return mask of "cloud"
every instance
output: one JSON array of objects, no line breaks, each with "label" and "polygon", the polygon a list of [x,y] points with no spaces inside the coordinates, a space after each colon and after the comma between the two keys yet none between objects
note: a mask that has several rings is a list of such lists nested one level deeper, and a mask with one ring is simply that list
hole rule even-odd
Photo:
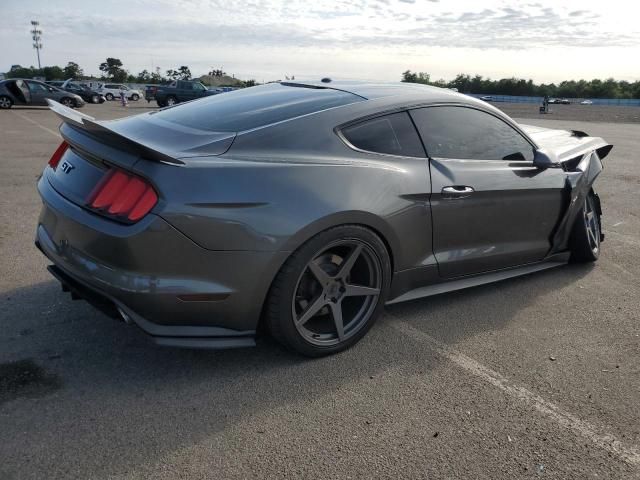
[{"label": "cloud", "polygon": [[574,10],[576,11],[571,11],[569,14],[569,16],[573,17],[582,16],[589,14],[590,12],[586,10]]},{"label": "cloud", "polygon": [[[509,51],[550,47],[627,47],[640,45],[638,30],[604,25],[599,15],[585,8],[573,10],[542,0],[524,4],[512,0],[488,1],[476,8],[435,0],[339,0],[309,3],[305,0],[250,0],[246,2],[229,2],[225,0],[114,0],[114,12],[127,11],[127,15],[111,15],[90,7],[67,8],[70,0],[60,0],[49,5],[43,0],[31,0],[41,2],[41,8],[31,10],[9,6],[0,38],[0,44],[25,37],[25,57],[31,54],[24,18],[38,18],[46,10],[45,34],[46,54],[58,45],[63,59],[75,58],[75,52],[83,51],[86,58],[98,51],[125,58],[131,54],[139,64],[151,58],[184,58],[184,62],[208,64],[226,58],[235,58],[237,51],[261,52],[260,57],[273,58],[277,52],[286,58],[292,52],[332,51],[347,55],[373,51],[380,55],[423,55],[431,47],[462,49]],[[23,60],[12,52],[12,59],[7,58],[6,63],[18,63]]]}]

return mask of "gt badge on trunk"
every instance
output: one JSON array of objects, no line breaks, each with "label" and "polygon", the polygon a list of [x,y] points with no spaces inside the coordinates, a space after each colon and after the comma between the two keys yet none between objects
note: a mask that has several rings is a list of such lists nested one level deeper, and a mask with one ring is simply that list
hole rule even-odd
[{"label": "gt badge on trunk", "polygon": [[70,173],[75,167],[70,163],[68,161],[64,161],[61,165],[60,167],[63,171],[66,174]]}]

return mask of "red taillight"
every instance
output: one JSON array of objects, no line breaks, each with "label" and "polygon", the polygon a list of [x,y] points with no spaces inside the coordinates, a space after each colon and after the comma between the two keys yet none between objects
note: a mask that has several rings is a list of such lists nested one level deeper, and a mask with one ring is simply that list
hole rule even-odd
[{"label": "red taillight", "polygon": [[62,157],[70,145],[64,140],[57,148],[50,159],[48,165],[55,170]]},{"label": "red taillight", "polygon": [[112,169],[107,172],[88,197],[87,202],[89,207],[109,216],[115,217],[121,220],[134,222],[145,216],[157,203],[158,197],[152,186],[141,178],[117,169]]}]

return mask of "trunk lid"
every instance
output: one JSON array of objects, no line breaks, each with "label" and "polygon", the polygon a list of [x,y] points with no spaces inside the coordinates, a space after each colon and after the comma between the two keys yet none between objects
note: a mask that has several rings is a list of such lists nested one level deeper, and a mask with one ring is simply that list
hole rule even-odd
[{"label": "trunk lid", "polygon": [[[188,163],[189,158],[221,155],[228,150],[236,136],[236,132],[211,132],[172,123],[153,117],[153,113],[138,115],[117,120],[97,121],[92,117],[73,110],[48,99],[51,110],[58,115],[69,128],[60,129],[64,137],[66,133],[75,138],[76,143],[83,142],[99,150],[104,150],[98,143],[143,159],[181,165]],[[82,139],[78,134],[84,134],[88,139]],[[69,130],[75,130],[75,134]],[[108,157],[104,160],[112,160]]]}]

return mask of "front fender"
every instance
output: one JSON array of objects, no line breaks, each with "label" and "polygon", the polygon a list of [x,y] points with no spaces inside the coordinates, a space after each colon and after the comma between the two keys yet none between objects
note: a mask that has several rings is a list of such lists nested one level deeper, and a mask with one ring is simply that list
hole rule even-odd
[{"label": "front fender", "polygon": [[[552,239],[552,247],[549,254],[553,254],[567,250],[573,226],[588,194],[592,191],[593,185],[596,179],[603,170],[603,164],[596,150],[588,154],[586,154],[575,168],[567,172],[567,176],[565,182],[565,189],[568,199],[568,205],[564,215],[558,225]],[[598,201],[598,208],[601,214],[599,199]],[[606,154],[610,153],[608,149]]]}]

